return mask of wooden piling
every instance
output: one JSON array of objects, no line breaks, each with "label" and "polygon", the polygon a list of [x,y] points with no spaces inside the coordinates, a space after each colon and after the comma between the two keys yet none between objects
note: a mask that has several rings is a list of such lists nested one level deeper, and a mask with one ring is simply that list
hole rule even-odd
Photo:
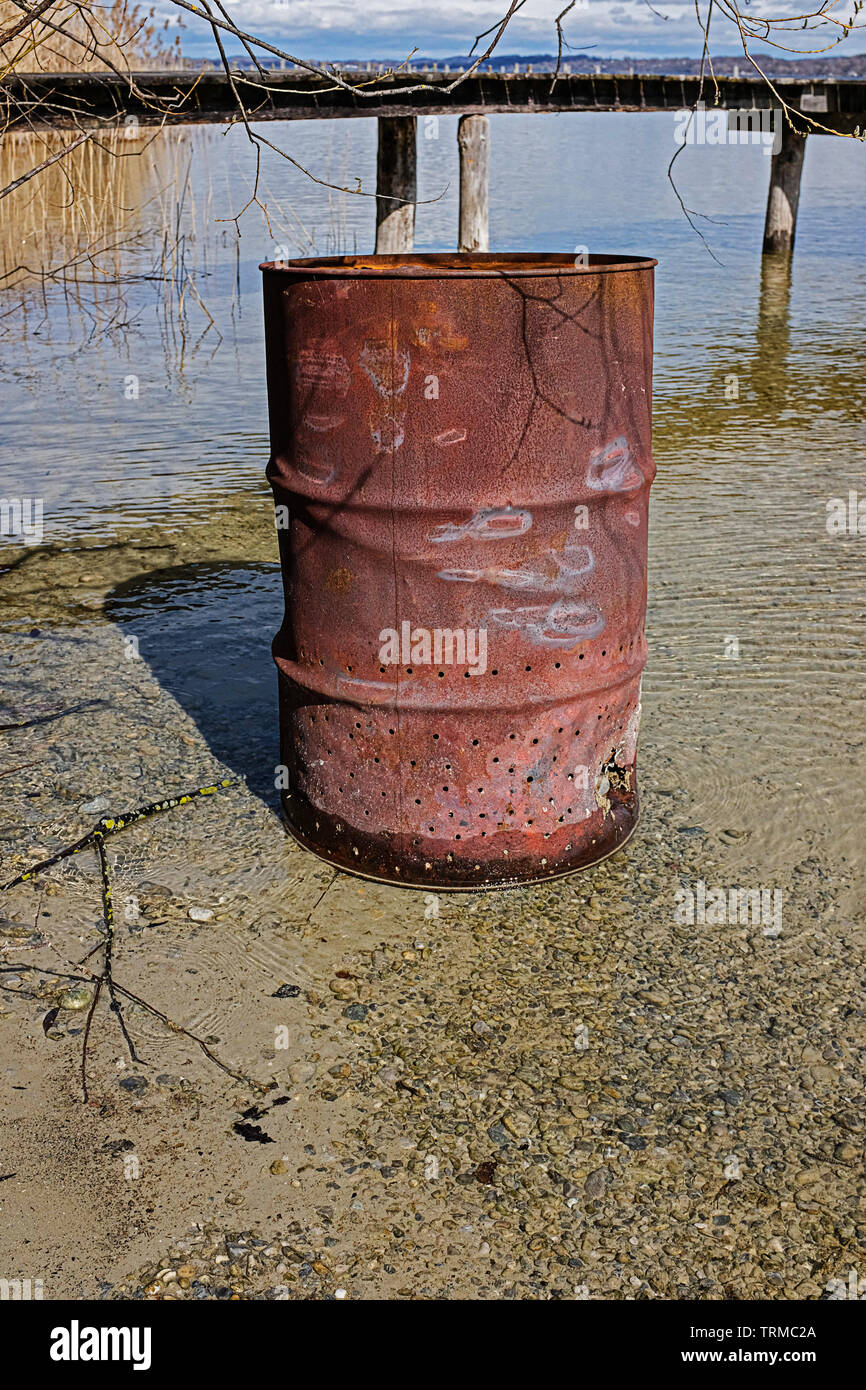
[{"label": "wooden piling", "polygon": [[378,117],[377,192],[378,196],[376,206],[376,230],[375,253],[382,254],[411,252],[414,245],[415,201],[417,196],[416,173],[416,137],[417,117],[413,116]]},{"label": "wooden piling", "polygon": [[[790,254],[794,244],[801,178],[807,135],[794,130],[787,121],[783,120],[781,146],[772,156],[763,245],[763,254]],[[784,119],[779,111],[778,119]]]},{"label": "wooden piling", "polygon": [[458,136],[460,176],[458,249],[462,252],[487,252],[489,248],[489,119],[483,115],[463,115],[459,121]]}]

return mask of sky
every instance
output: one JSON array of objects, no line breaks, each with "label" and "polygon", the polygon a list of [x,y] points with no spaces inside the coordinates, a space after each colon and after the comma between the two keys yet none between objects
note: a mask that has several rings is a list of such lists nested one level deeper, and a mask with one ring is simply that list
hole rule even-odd
[{"label": "sky", "polygon": [[[325,59],[378,58],[403,59],[413,50],[433,58],[466,53],[477,35],[500,21],[507,8],[507,0],[439,0],[435,5],[426,0],[223,0],[237,26],[262,37],[299,57]],[[698,56],[702,44],[693,0],[578,0],[563,22],[565,38],[574,51],[615,57]],[[510,22],[497,48],[502,54],[556,53],[556,17],[568,0],[528,0]],[[739,0],[744,14],[803,14],[821,4],[819,0]],[[207,24],[186,13],[182,45],[184,53],[201,56],[214,50]],[[721,55],[741,52],[741,44],[734,26],[717,13],[713,21],[711,51]],[[838,35],[838,27],[828,24],[817,32],[794,31],[789,42],[800,51],[825,47]],[[862,29],[833,51],[843,55],[866,51],[866,29]],[[853,0],[835,0],[829,13],[841,19],[851,11]],[[241,51],[237,41],[225,35],[228,52]],[[159,14],[175,13],[164,1],[156,6]],[[701,0],[701,11],[706,14],[706,0]]]}]

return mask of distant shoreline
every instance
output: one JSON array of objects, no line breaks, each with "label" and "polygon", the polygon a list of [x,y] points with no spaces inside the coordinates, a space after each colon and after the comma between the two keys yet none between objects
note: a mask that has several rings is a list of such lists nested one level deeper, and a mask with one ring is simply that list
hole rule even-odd
[{"label": "distant shoreline", "polygon": [[[701,71],[701,58],[680,56],[643,58],[626,56],[616,58],[589,53],[563,54],[559,70],[572,73],[672,75],[695,76]],[[821,55],[798,58],[782,58],[769,53],[756,53],[754,57],[767,77],[844,78],[866,78],[866,52],[844,56]],[[467,54],[437,58],[417,56],[407,63],[405,58],[345,59],[309,58],[310,62],[321,64],[329,63],[342,72],[384,70],[457,72],[470,66],[477,60]],[[558,66],[555,54],[512,54],[493,55],[482,64],[482,70],[500,73],[516,71],[554,72]],[[759,75],[747,58],[741,54],[712,56],[713,69],[718,76],[751,77]],[[231,66],[243,69],[253,68],[252,61],[247,53],[227,54]],[[215,67],[214,58],[184,56],[184,67]],[[281,60],[261,54],[261,66],[279,69]],[[709,67],[705,64],[705,72],[710,81]]]}]

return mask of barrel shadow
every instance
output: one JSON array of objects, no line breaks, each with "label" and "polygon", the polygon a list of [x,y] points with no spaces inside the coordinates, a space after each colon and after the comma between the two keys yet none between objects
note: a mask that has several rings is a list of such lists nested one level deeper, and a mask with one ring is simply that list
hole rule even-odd
[{"label": "barrel shadow", "polygon": [[215,757],[245,779],[251,791],[271,805],[278,805],[274,770],[279,758],[276,676],[269,645],[284,616],[279,564],[202,563],[156,570],[118,585],[105,599],[104,614],[119,626],[125,639],[136,638],[139,658],[145,660],[160,684],[192,718]]}]

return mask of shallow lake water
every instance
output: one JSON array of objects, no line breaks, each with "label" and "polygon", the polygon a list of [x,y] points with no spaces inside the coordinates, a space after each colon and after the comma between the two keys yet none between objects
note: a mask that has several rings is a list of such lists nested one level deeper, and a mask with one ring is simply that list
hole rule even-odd
[{"label": "shallow lake water", "polygon": [[[371,251],[372,201],[325,188],[266,152],[256,204],[233,222],[253,192],[253,156],[243,130],[162,133],[131,180],[116,282],[11,289],[0,322],[4,496],[44,498],[44,543],[5,545],[0,556],[2,687],[2,879],[77,839],[97,818],[224,777],[242,785],[132,828],[108,847],[118,913],[116,976],[199,1036],[233,1068],[230,1076],[153,1013],[126,1004],[144,1064],[131,1064],[108,1009],[97,1014],[88,1067],[96,1105],[80,1106],[81,1015],[65,1010],[46,1028],[52,985],[34,966],[63,971],[100,940],[99,881],[88,853],[7,894],[1,923],[3,1074],[11,1084],[4,1165],[22,1176],[4,1187],[5,1272],[53,1271],[46,1293],[143,1290],[162,1261],[199,1257],[169,1243],[194,1219],[218,1231],[291,1231],[302,1272],[267,1266],[260,1279],[311,1298],[344,1283],[352,1296],[813,1298],[851,1263],[865,1194],[851,1135],[862,1134],[863,829],[860,791],[866,783],[866,536],[827,534],[827,500],[866,493],[866,238],[863,150],[855,141],[810,137],[792,265],[760,258],[769,161],[759,147],[687,148],[675,165],[678,186],[716,258],[690,227],[667,181],[672,115],[492,116],[491,247],[605,251],[657,256],[653,483],[640,766],[643,820],[630,844],[597,870],[538,888],[446,899],[340,876],[286,838],[276,812],[276,685],[269,648],[283,608],[270,494],[259,263],[274,256]],[[375,171],[375,122],[356,120],[265,127],[319,178],[371,188]],[[451,249],[457,234],[456,120],[419,128],[418,250]],[[756,925],[684,926],[673,916],[677,885],[697,881],[783,892],[782,932]],[[285,1089],[263,1119],[269,1150],[228,1124],[251,1103],[241,1072]],[[135,1143],[145,1182],[117,1183],[110,1147]],[[169,226],[182,239],[170,291],[162,282]]]},{"label": "shallow lake water", "polygon": [[[769,858],[800,832],[853,844],[852,818],[833,815],[863,767],[863,539],[827,536],[826,502],[864,485],[863,325],[866,316],[863,148],[855,141],[812,137],[806,156],[795,257],[790,271],[759,256],[769,160],[761,146],[686,147],[674,167],[678,187],[716,259],[690,227],[669,185],[666,168],[673,152],[673,116],[597,115],[491,118],[491,243],[494,248],[563,249],[579,246],[657,256],[654,441],[658,473],[652,494],[646,708],[674,699],[682,722],[673,759],[690,762],[702,788],[695,815],[717,825],[739,814],[759,833]],[[320,186],[266,149],[257,192],[269,218],[254,204],[233,224],[253,190],[253,152],[242,130],[163,133],[143,151],[153,189],[178,172],[186,181],[182,214],[201,308],[187,289],[183,315],[169,313],[154,282],[134,278],[147,267],[147,251],[129,251],[130,280],[116,304],[105,286],[92,296],[87,315],[56,286],[5,317],[0,348],[4,395],[4,492],[44,497],[45,539],[52,546],[145,544],[147,535],[178,537],[188,566],[201,548],[207,567],[178,576],[163,562],[112,600],[119,619],[179,651],[191,623],[197,659],[186,667],[183,700],[229,698],[223,679],[229,663],[233,738],[249,745],[244,770],[263,788],[274,762],[258,767],[272,686],[257,704],[250,673],[267,667],[265,634],[278,623],[278,574],[243,563],[276,556],[251,552],[244,539],[270,508],[263,473],[268,448],[258,261],[276,254],[323,254],[371,248],[372,201]],[[375,121],[337,121],[262,128],[320,179],[370,188],[375,166]],[[453,246],[456,223],[456,120],[419,123],[418,250]],[[204,540],[216,528],[221,534],[219,565]],[[765,791],[756,805],[753,778],[763,776]]]}]

